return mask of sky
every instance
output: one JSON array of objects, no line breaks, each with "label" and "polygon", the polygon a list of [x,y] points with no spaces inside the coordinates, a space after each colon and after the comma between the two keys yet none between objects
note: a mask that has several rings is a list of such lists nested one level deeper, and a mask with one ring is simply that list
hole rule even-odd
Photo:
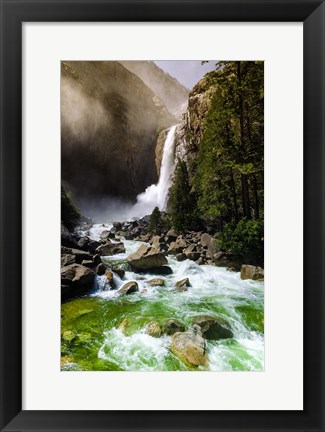
[{"label": "sky", "polygon": [[215,69],[215,65],[216,61],[212,60],[202,66],[200,60],[175,60],[177,61],[171,60],[167,61],[155,61],[156,64],[162,69],[167,72],[178,80],[182,84],[187,88],[192,89],[195,84],[208,72]]}]

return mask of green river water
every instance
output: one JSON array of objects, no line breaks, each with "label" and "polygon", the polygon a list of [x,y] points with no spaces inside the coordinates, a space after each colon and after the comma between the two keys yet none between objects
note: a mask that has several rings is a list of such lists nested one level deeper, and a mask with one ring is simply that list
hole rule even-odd
[{"label": "green river water", "polygon": [[[169,264],[173,270],[173,275],[161,276],[165,281],[165,287],[150,287],[146,282],[157,276],[148,274],[142,275],[127,271],[122,281],[115,277],[115,281],[118,287],[130,280],[137,280],[141,292],[119,298],[115,290],[109,290],[105,282],[105,276],[98,278],[98,288],[91,295],[64,303],[61,309],[61,370],[66,371],[179,371],[187,370],[234,371],[262,371],[264,367],[264,283],[250,280],[240,280],[240,274],[212,266],[200,266],[189,260],[179,262],[169,257]],[[224,317],[229,323],[234,334],[232,339],[207,342],[208,364],[203,367],[190,369],[169,351],[171,336],[156,338],[147,335],[143,329],[149,321],[162,321],[172,318],[180,320],[188,327],[194,317],[201,314]],[[106,259],[120,262],[124,262],[127,255],[136,250],[141,242],[125,241],[126,253]],[[178,292],[174,290],[175,282],[187,276],[191,284],[187,292]],[[97,239],[101,229],[97,225],[90,234]]]}]

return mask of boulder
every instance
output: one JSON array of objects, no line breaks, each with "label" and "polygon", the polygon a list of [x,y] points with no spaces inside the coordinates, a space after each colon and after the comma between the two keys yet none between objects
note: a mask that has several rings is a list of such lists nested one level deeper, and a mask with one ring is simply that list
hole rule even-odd
[{"label": "boulder", "polygon": [[144,234],[140,236],[139,237],[139,241],[148,242],[150,239],[150,234],[148,233],[149,234]]},{"label": "boulder", "polygon": [[111,286],[113,289],[114,285],[113,272],[109,270],[106,270],[105,273],[106,278],[108,282]]},{"label": "boulder", "polygon": [[161,327],[159,323],[155,321],[150,321],[146,326],[145,330],[147,334],[153,337],[155,337],[157,338],[161,336],[162,332],[162,331]]},{"label": "boulder", "polygon": [[122,269],[118,267],[113,267],[110,269],[122,279],[125,275],[125,270]]},{"label": "boulder", "polygon": [[118,291],[118,293],[122,295],[126,295],[131,294],[138,291],[138,286],[137,282],[133,281],[129,282],[128,282],[121,287]]},{"label": "boulder", "polygon": [[188,246],[188,242],[187,241],[184,237],[185,236],[181,235],[177,238],[176,242],[179,246],[180,247],[183,249],[187,247]]},{"label": "boulder", "polygon": [[108,242],[100,246],[96,249],[96,253],[100,255],[101,256],[110,256],[118,254],[123,253],[125,252],[125,248],[123,243],[110,243]]},{"label": "boulder", "polygon": [[176,282],[175,286],[176,290],[181,292],[189,290],[186,288],[190,286],[190,283],[189,278],[185,278],[181,280],[177,282]]},{"label": "boulder", "polygon": [[184,261],[186,259],[186,255],[183,253],[179,253],[175,255],[176,259],[176,260],[180,262],[180,261]]},{"label": "boulder", "polygon": [[178,244],[180,243],[175,242],[171,242],[166,253],[175,255],[183,252],[183,247]]},{"label": "boulder", "polygon": [[105,264],[101,263],[97,265],[96,270],[96,274],[100,276],[105,274],[107,268]]},{"label": "boulder", "polygon": [[113,226],[117,231],[120,230],[121,230],[122,226],[121,222],[113,222]]},{"label": "boulder", "polygon": [[185,332],[179,332],[175,333],[172,337],[171,348],[171,352],[177,356],[187,365],[191,366],[195,366],[205,365],[207,361],[206,350],[206,344],[204,339],[201,335],[201,329],[197,326],[192,326],[194,327]]},{"label": "boulder", "polygon": [[224,255],[224,252],[220,251],[216,253],[213,257],[214,262],[216,262],[220,260]]},{"label": "boulder", "polygon": [[153,236],[149,241],[149,245],[150,243],[154,248],[158,249],[161,242],[161,237],[162,236],[157,235]]},{"label": "boulder", "polygon": [[197,246],[195,244],[191,244],[184,250],[184,254],[187,255],[190,253],[198,251],[197,250]]},{"label": "boulder", "polygon": [[74,332],[70,330],[67,330],[63,332],[62,336],[62,340],[66,341],[67,342],[71,342],[76,339],[77,339],[77,335]]},{"label": "boulder", "polygon": [[93,261],[96,266],[98,266],[101,262],[102,264],[102,261],[100,255],[97,254],[93,256]]},{"label": "boulder", "polygon": [[246,280],[246,279],[259,280],[264,280],[264,269],[260,267],[256,266],[243,264],[241,267],[241,279]]},{"label": "boulder", "polygon": [[160,243],[158,248],[160,252],[164,253],[168,251],[168,245],[166,243],[162,242],[163,243]]},{"label": "boulder", "polygon": [[105,242],[109,240],[110,236],[110,231],[106,230],[104,230],[100,235],[100,240]]},{"label": "boulder", "polygon": [[178,234],[175,230],[171,229],[167,232],[167,233],[165,237],[167,243],[169,243],[173,242],[177,239],[178,235]]},{"label": "boulder", "polygon": [[206,256],[209,258],[213,258],[213,257],[216,253],[220,251],[219,246],[218,248],[217,240],[213,238],[211,238],[211,240],[208,246]]},{"label": "boulder", "polygon": [[141,245],[139,249],[135,252],[127,257],[127,261],[131,267],[137,270],[148,270],[162,266],[167,263],[166,257],[155,248],[146,246],[147,245]]},{"label": "boulder", "polygon": [[172,267],[166,266],[160,266],[162,267],[158,267],[150,269],[150,273],[152,274],[164,276],[172,274],[173,272],[171,268]]},{"label": "boulder", "polygon": [[61,255],[61,267],[68,266],[68,265],[76,263],[76,256],[71,254],[65,254]]},{"label": "boulder", "polygon": [[196,261],[200,258],[200,252],[190,252],[192,253],[188,253],[186,256],[189,260]]},{"label": "boulder", "polygon": [[61,244],[62,246],[71,247],[77,247],[77,243],[75,239],[69,230],[61,223]]},{"label": "boulder", "polygon": [[202,332],[202,336],[206,339],[211,340],[215,340],[232,338],[233,334],[227,321],[220,317],[213,317],[205,315],[201,315],[193,318],[193,323],[200,327]]},{"label": "boulder", "polygon": [[86,267],[79,264],[72,264],[67,266],[66,266],[61,269],[61,299],[62,301],[88,293],[93,287],[95,276],[94,271]]},{"label": "boulder", "polygon": [[91,260],[83,260],[81,264],[82,265],[89,268],[94,268],[95,266],[94,262]]},{"label": "boulder", "polygon": [[177,332],[184,332],[185,330],[185,326],[179,321],[175,319],[169,319],[165,321],[164,322],[162,328],[162,333],[168,335],[172,335],[176,333]]},{"label": "boulder", "polygon": [[159,278],[154,278],[156,279],[152,279],[148,281],[148,285],[153,286],[163,286],[165,285],[165,281],[163,279]]},{"label": "boulder", "polygon": [[208,234],[207,233],[203,233],[201,236],[200,242],[203,247],[208,247],[209,243],[210,244],[212,237]]},{"label": "boulder", "polygon": [[77,264],[81,264],[83,260],[92,260],[92,254],[86,251],[74,248],[61,247],[61,254],[63,255],[67,255],[67,254],[76,256],[75,257],[75,261]]},{"label": "boulder", "polygon": [[95,253],[96,248],[100,245],[100,243],[94,240],[91,240],[89,237],[85,236],[83,237],[81,237],[78,242],[78,247],[83,250],[87,251],[91,253]]}]

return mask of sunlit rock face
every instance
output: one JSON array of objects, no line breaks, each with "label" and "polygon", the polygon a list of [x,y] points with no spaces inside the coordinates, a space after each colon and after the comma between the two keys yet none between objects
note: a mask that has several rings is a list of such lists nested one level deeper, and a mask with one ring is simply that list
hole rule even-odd
[{"label": "sunlit rock face", "polygon": [[189,94],[187,110],[183,115],[181,121],[178,126],[176,132],[176,157],[186,162],[189,170],[191,170],[191,166],[193,161],[196,157],[201,140],[205,131],[207,115],[211,106],[212,97],[215,91],[215,86],[211,84],[207,76],[201,79],[194,87]]},{"label": "sunlit rock face", "polygon": [[149,185],[156,182],[158,178],[155,162],[155,149],[159,132],[163,129],[175,123],[175,118],[169,112],[163,103],[144,83],[141,79],[117,62],[91,61],[61,61],[61,139],[62,181],[67,184],[77,198],[116,196],[133,199]]}]

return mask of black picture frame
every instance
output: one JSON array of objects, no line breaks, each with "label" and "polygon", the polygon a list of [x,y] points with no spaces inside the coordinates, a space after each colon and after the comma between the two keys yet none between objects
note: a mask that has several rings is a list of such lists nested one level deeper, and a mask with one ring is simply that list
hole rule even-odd
[{"label": "black picture frame", "polygon": [[[325,11],[324,0],[196,0],[157,1],[135,0],[66,0],[30,0],[24,1],[0,0],[1,8],[1,186],[1,242],[0,263],[1,291],[0,382],[1,386],[0,431],[213,431],[325,431],[325,385],[325,359],[324,350],[325,345],[324,244],[324,110],[325,44],[324,31]],[[22,268],[22,144],[22,22],[72,22],[123,21],[274,22],[303,22],[304,32],[304,201],[304,411],[22,411]]]}]

